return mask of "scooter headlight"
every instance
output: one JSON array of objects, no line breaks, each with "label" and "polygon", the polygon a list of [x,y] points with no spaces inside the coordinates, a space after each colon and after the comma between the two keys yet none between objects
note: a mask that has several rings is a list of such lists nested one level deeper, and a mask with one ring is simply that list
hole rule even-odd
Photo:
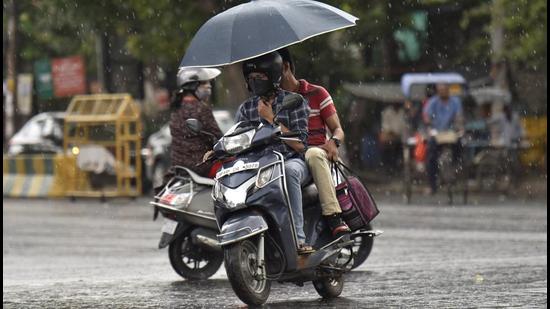
[{"label": "scooter headlight", "polygon": [[276,165],[273,165],[266,168],[262,169],[258,172],[258,176],[256,182],[256,187],[261,188],[268,184],[272,177],[275,166]]},{"label": "scooter headlight", "polygon": [[223,139],[223,144],[224,148],[228,153],[235,154],[250,147],[251,142],[254,136],[255,130],[251,130],[235,136],[225,137]]}]

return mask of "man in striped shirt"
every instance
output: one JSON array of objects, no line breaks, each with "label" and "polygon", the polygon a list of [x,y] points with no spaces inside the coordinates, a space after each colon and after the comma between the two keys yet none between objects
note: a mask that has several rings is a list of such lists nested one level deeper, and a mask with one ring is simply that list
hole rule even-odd
[{"label": "man in striped shirt", "polygon": [[[318,189],[323,215],[327,221],[335,238],[351,231],[341,218],[341,212],[331,174],[331,161],[338,161],[338,148],[344,139],[344,135],[335,106],[330,95],[326,89],[320,86],[312,84],[303,79],[297,80],[294,74],[295,68],[290,53],[286,47],[278,51],[283,60],[283,74],[281,86],[284,90],[298,93],[308,100],[310,111],[308,125],[308,148],[305,155],[306,161]],[[327,127],[331,137],[327,140]]]}]

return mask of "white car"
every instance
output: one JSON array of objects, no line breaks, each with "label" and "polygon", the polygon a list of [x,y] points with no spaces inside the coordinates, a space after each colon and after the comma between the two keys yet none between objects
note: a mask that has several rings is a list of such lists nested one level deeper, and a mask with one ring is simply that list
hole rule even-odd
[{"label": "white car", "polygon": [[63,151],[63,129],[65,113],[61,112],[47,112],[38,114],[33,117],[9,140],[8,149],[7,151],[9,155],[47,153],[59,153]]}]

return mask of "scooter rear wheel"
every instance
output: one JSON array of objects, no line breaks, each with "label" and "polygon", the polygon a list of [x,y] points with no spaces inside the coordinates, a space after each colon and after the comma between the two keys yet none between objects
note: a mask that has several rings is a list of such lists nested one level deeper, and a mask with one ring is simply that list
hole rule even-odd
[{"label": "scooter rear wheel", "polygon": [[328,278],[323,278],[318,280],[314,280],[313,285],[318,294],[322,297],[327,299],[334,298],[338,297],[341,293],[343,289],[344,283],[344,279],[342,275],[338,277]]},{"label": "scooter rear wheel", "polygon": [[170,245],[168,250],[170,262],[174,270],[182,277],[189,280],[206,280],[217,272],[223,262],[223,257],[221,253],[206,250],[202,248],[195,246],[191,243],[190,236],[186,233],[175,239]]},{"label": "scooter rear wheel", "polygon": [[258,248],[254,241],[247,239],[242,241],[232,244],[224,249],[225,261],[225,266],[228,278],[235,293],[244,303],[254,306],[259,306],[265,303],[269,297],[271,285],[271,281],[265,279],[259,278],[258,271],[259,267],[257,262]]}]

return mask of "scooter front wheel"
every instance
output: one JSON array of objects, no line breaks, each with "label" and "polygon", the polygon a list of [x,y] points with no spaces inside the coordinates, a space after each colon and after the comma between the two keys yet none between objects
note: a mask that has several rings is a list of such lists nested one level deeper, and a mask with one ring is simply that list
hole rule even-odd
[{"label": "scooter front wheel", "polygon": [[228,278],[235,293],[244,303],[254,306],[260,306],[266,302],[270,294],[271,282],[264,278],[260,274],[260,269],[258,261],[258,246],[251,240],[247,239],[230,245],[224,249],[225,266]]},{"label": "scooter front wheel", "polygon": [[313,280],[313,285],[318,294],[322,297],[326,299],[334,298],[338,297],[341,293],[343,289],[344,284],[344,280],[343,276],[337,276],[339,277],[324,278],[317,280]]},{"label": "scooter front wheel", "polygon": [[217,272],[223,262],[223,255],[217,252],[208,251],[192,244],[189,234],[186,233],[178,237],[170,244],[168,252],[171,265],[176,272],[182,277],[189,280],[206,280]]}]

